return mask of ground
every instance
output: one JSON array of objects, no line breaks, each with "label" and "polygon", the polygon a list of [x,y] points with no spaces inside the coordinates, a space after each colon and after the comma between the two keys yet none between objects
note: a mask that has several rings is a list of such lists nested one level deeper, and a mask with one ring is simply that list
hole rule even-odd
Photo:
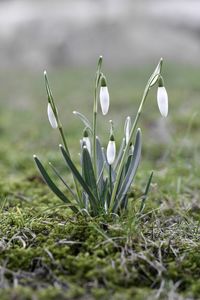
[{"label": "ground", "polygon": [[[124,299],[200,299],[200,238],[200,203],[199,194],[200,186],[199,133],[200,121],[198,108],[200,90],[198,69],[180,66],[172,66],[165,64],[164,75],[170,103],[169,118],[161,119],[156,103],[156,88],[152,89],[145,105],[140,125],[143,135],[143,145],[142,160],[130,196],[128,213],[119,216],[92,218],[73,214],[63,203],[52,194],[41,179],[33,162],[32,155],[37,154],[45,164],[50,160],[55,163],[71,185],[71,178],[59,154],[58,146],[60,142],[57,131],[51,128],[46,117],[46,97],[42,75],[10,72],[0,73],[1,94],[0,115],[0,163],[1,167],[0,192],[0,293],[2,300],[71,299]],[[57,70],[49,74],[51,84],[59,109],[71,151],[78,166],[79,140],[83,132],[82,123],[71,114],[74,109],[83,112],[90,116],[93,97],[94,72],[90,70]],[[107,75],[111,98],[111,107],[109,117],[99,117],[99,133],[103,138],[105,145],[109,135],[109,119],[113,118],[118,144],[123,133],[123,123],[127,114],[134,118],[145,84],[152,69],[150,65],[144,69],[115,71],[107,70]],[[140,202],[139,196],[144,189],[146,180],[153,168],[154,176],[148,200],[143,215],[137,213]]]}]

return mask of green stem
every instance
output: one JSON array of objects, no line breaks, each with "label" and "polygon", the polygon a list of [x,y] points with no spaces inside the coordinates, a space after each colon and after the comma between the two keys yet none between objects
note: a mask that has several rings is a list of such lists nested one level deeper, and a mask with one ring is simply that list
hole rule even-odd
[{"label": "green stem", "polygon": [[113,190],[112,183],[112,168],[110,164],[109,166],[109,176],[110,190],[110,194],[112,194],[112,188]]},{"label": "green stem", "polygon": [[67,144],[63,130],[62,126],[60,123],[58,129],[59,127],[59,131],[64,145],[66,151],[69,156],[70,156],[70,155]]},{"label": "green stem", "polygon": [[97,121],[97,98],[96,94],[97,96],[97,91],[95,90],[97,90],[95,87],[94,105],[93,114],[93,162],[95,178],[97,178],[97,167],[96,163],[97,159],[96,148],[96,137]]},{"label": "green stem", "polygon": [[[70,158],[70,153],[68,148],[67,143],[63,130],[62,125],[59,119],[57,110],[51,90],[49,84],[46,72],[45,73],[45,85],[48,97],[48,100],[51,105],[52,108],[57,122],[58,123],[58,127],[64,146],[66,151]],[[77,180],[73,176],[76,189],[79,202],[81,204],[82,199]]]},{"label": "green stem", "polygon": [[112,208],[113,209],[117,191],[119,183],[123,169],[124,164],[130,147],[131,141],[132,139],[141,114],[144,103],[147,97],[148,93],[150,89],[150,83],[148,82],[145,88],[141,102],[135,119],[130,133],[129,140],[126,146],[121,160],[117,174],[116,180],[114,186],[111,197],[110,208],[112,212]]},{"label": "green stem", "polygon": [[98,180],[97,175],[97,160],[96,145],[96,141],[97,123],[97,92],[99,84],[99,82],[101,74],[101,70],[102,60],[102,56],[100,56],[98,62],[96,75],[95,82],[94,98],[93,115],[93,162],[94,172],[96,180]]}]

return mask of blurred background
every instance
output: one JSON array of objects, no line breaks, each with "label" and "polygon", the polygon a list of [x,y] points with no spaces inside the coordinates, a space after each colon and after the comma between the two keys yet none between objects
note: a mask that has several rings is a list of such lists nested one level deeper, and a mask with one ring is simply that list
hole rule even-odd
[{"label": "blurred background", "polygon": [[[111,107],[109,115],[105,117],[99,116],[99,129],[104,135],[105,140],[109,134],[109,118],[114,120],[117,134],[122,135],[124,118],[129,114],[134,118],[145,84],[160,58],[164,57],[165,62],[163,70],[166,86],[169,94],[170,108],[169,118],[165,121],[160,117],[156,103],[156,89],[151,90],[144,112],[141,127],[146,128],[144,135],[147,141],[144,146],[144,155],[154,161],[161,161],[167,157],[173,143],[185,151],[188,156],[193,155],[187,151],[196,139],[199,119],[200,73],[199,69],[200,65],[199,55],[200,51],[200,2],[196,0],[122,0],[34,0],[0,0],[0,7],[0,158],[3,172],[11,174],[23,170],[32,165],[32,153],[38,153],[57,152],[58,136],[49,126],[46,114],[46,107],[47,103],[43,78],[43,70],[47,69],[53,93],[59,109],[61,118],[72,146],[76,147],[78,153],[79,141],[83,129],[81,123],[72,114],[73,109],[84,113],[91,119],[91,104],[93,100],[94,78],[99,55],[103,55],[104,59],[103,70],[107,76],[111,99]],[[164,152],[160,151],[159,145],[164,148]]]},{"label": "blurred background", "polygon": [[100,54],[104,55],[108,66],[114,67],[127,66],[138,64],[152,63],[162,56],[169,62],[173,62],[185,64],[200,64],[199,56],[200,48],[200,2],[196,0],[122,0],[60,0],[56,1],[50,0],[31,1],[27,0],[0,0],[0,43],[1,47],[0,68],[26,68],[39,71],[47,67],[80,66],[93,66],[96,59]]}]

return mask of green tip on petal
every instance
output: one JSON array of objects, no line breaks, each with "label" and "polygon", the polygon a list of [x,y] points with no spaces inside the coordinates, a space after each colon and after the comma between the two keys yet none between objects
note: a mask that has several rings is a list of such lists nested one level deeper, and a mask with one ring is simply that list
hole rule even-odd
[{"label": "green tip on petal", "polygon": [[88,132],[86,128],[83,133],[84,138],[85,137],[88,137],[88,135],[89,137]]},{"label": "green tip on petal", "polygon": [[160,76],[158,81],[158,85],[159,87],[163,87],[164,85],[164,81],[162,76]]},{"label": "green tip on petal", "polygon": [[107,86],[106,78],[103,74],[101,78],[101,87],[103,87]]},{"label": "green tip on petal", "polygon": [[111,133],[110,140],[111,141],[115,141],[114,135],[112,134]]}]

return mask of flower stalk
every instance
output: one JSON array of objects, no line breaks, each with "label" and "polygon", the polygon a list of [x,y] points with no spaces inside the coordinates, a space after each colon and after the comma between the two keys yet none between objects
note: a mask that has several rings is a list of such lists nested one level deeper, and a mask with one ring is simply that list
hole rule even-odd
[{"label": "flower stalk", "polygon": [[[140,118],[143,106],[147,98],[150,88],[155,84],[158,79],[159,78],[162,67],[162,62],[163,62],[162,58],[161,58],[159,63],[154,72],[148,81],[144,90],[141,102],[140,103],[139,108],[136,115],[134,122],[132,126],[129,138],[123,153],[119,167],[117,174],[116,180],[114,185],[111,197],[110,204],[110,211],[114,210],[113,209],[117,191],[119,184],[122,172],[126,158],[130,148],[131,142],[133,138],[138,122]],[[157,80],[154,79],[157,78]]]},{"label": "flower stalk", "polygon": [[96,162],[97,158],[96,151],[96,141],[97,123],[97,93],[99,85],[99,83],[101,76],[101,69],[103,58],[104,57],[100,56],[98,62],[96,75],[95,82],[94,97],[93,114],[93,128],[92,126],[93,132],[93,159],[94,173],[97,178],[97,169]]},{"label": "flower stalk", "polygon": [[[51,91],[46,71],[44,71],[45,84],[48,100],[48,108],[51,107],[50,111],[51,115],[53,112],[54,120],[55,124],[52,124],[57,126],[53,128],[58,128],[59,130],[60,135],[66,151],[69,156],[70,156],[70,153],[68,148],[67,141],[65,137],[62,125],[58,115],[58,112],[55,104],[54,101],[53,95]],[[78,198],[78,200],[81,204],[81,195],[77,181],[73,176]]]}]

